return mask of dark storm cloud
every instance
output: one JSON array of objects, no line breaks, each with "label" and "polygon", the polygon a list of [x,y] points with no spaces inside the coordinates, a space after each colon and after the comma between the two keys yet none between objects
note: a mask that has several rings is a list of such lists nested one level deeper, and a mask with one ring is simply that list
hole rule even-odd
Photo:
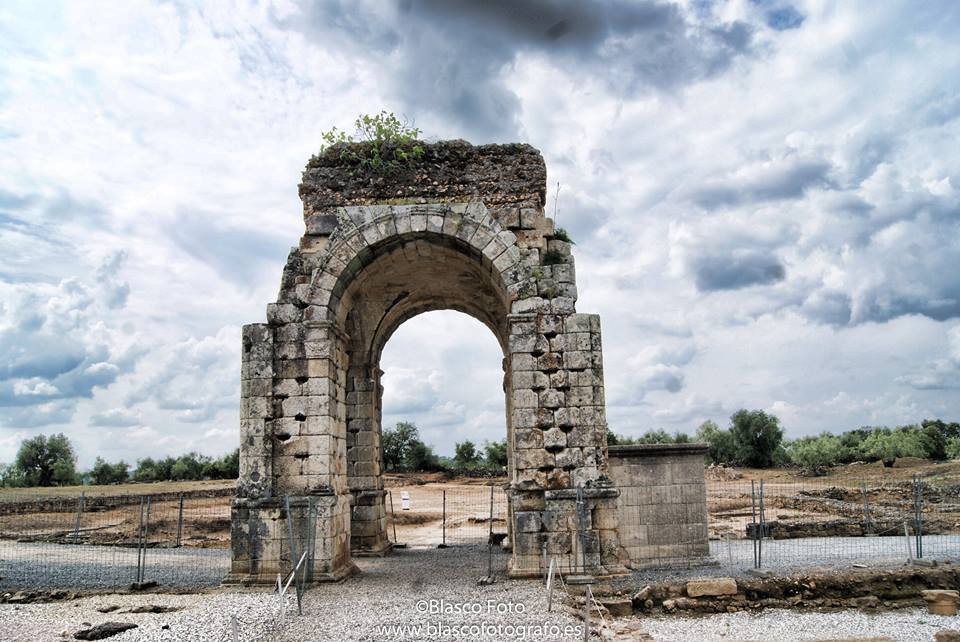
[{"label": "dark storm cloud", "polygon": [[807,160],[782,161],[770,167],[766,167],[747,176],[708,181],[703,187],[698,187],[690,191],[690,197],[693,202],[705,209],[766,201],[801,198],[809,188],[817,186],[827,186],[831,184],[829,177],[831,166],[826,160]]},{"label": "dark storm cloud", "polygon": [[462,130],[482,138],[504,139],[516,136],[519,99],[505,84],[503,73],[520,51],[543,55],[572,75],[587,78],[603,78],[615,94],[631,94],[645,90],[669,90],[725,71],[736,57],[749,50],[753,31],[745,23],[720,23],[707,18],[693,25],[676,5],[650,1],[611,0],[587,3],[572,0],[407,0],[394,3],[303,2],[301,16],[282,20],[284,26],[305,30],[320,45],[349,50],[352,56],[365,56],[381,68],[389,92],[404,104],[410,118],[428,111],[455,122]]},{"label": "dark storm cloud", "polygon": [[257,280],[264,261],[272,265],[284,259],[289,247],[287,240],[259,229],[244,229],[227,224],[214,212],[184,212],[178,214],[175,221],[168,228],[169,235],[178,246],[192,257],[210,266],[224,279],[245,287]]},{"label": "dark storm cloud", "polygon": [[751,3],[761,8],[764,20],[767,26],[776,30],[781,31],[798,28],[804,23],[805,16],[798,11],[795,7],[790,4],[773,0],[751,0]]},{"label": "dark storm cloud", "polygon": [[719,254],[707,254],[695,256],[691,266],[697,289],[704,292],[737,289],[749,286],[773,283],[784,280],[786,272],[784,267],[777,257],[765,252],[750,250],[740,250],[732,252]]}]

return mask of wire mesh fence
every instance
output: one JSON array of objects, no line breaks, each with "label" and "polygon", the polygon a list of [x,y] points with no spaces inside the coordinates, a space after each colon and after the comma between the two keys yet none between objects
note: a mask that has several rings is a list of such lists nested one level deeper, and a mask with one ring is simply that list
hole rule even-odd
[{"label": "wire mesh fence", "polygon": [[0,503],[0,586],[18,587],[23,586],[84,588],[106,588],[155,581],[168,586],[195,587],[218,584],[229,568],[230,505],[228,496],[198,497],[169,493],[154,496],[138,495],[55,497],[5,495]]},{"label": "wire mesh fence", "polygon": [[[960,557],[960,486],[945,479],[916,477],[909,481],[808,481],[707,480],[705,491],[706,504],[673,500],[652,488],[649,503],[631,507],[623,527],[644,531],[648,545],[633,558],[634,566],[654,571],[709,561],[734,570],[757,568],[776,570],[900,563],[910,560],[938,560]],[[217,494],[166,493],[61,497],[5,494],[0,500],[0,588],[108,588],[153,581],[165,586],[189,588],[217,585],[230,567],[230,496],[228,491]],[[486,546],[488,554],[476,570],[477,577],[504,574],[508,558],[508,496],[502,485],[428,484],[387,489],[387,535],[396,545],[449,547],[453,556],[459,546]],[[590,542],[590,512],[577,510],[569,550],[557,557],[555,541],[550,554],[568,575],[589,564],[578,556],[597,548]]]},{"label": "wire mesh fence", "polygon": [[[829,479],[796,481],[760,480],[708,480],[706,484],[706,511],[697,505],[676,502],[636,508],[627,514],[630,530],[641,530],[648,545],[637,550],[643,567],[652,570],[715,563],[734,571],[752,568],[785,571],[809,568],[889,565],[914,560],[940,560],[960,557],[960,486],[947,479],[914,477],[910,480],[893,481],[873,480],[837,482]],[[706,525],[691,510],[707,514]]]},{"label": "wire mesh fence", "polygon": [[443,548],[482,545],[487,547],[488,553],[485,560],[477,570],[478,576],[496,576],[505,573],[509,554],[503,545],[507,539],[508,499],[503,484],[493,484],[472,486],[428,484],[420,486],[391,488],[388,492],[388,535],[393,543],[405,546],[435,546]]}]

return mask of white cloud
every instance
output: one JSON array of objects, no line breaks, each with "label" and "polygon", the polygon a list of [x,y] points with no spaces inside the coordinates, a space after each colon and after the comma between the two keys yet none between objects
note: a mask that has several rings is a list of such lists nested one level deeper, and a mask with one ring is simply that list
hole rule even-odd
[{"label": "white cloud", "polygon": [[[610,423],[616,431],[691,430],[705,417],[722,423],[737,407],[779,409],[788,435],[960,415],[960,399],[943,392],[960,386],[960,221],[960,85],[960,17],[952,4],[868,3],[600,3],[588,12],[575,3],[553,3],[513,24],[498,10],[480,10],[468,21],[441,2],[410,5],[275,2],[193,6],[141,0],[98,11],[80,3],[0,8],[0,140],[0,461],[10,459],[20,437],[62,429],[76,442],[83,464],[98,454],[128,458],[193,449],[219,455],[237,434],[238,325],[262,320],[265,304],[274,298],[285,253],[301,233],[298,174],[330,125],[347,126],[358,112],[389,109],[410,117],[431,136],[526,140],[543,150],[550,174],[548,211],[559,181],[558,220],[575,238],[581,310],[602,314]],[[429,314],[403,325],[384,352],[384,423],[414,419],[442,453],[460,439],[498,439],[504,434],[501,354],[489,331],[459,315]],[[470,54],[436,57],[438,44]]]}]

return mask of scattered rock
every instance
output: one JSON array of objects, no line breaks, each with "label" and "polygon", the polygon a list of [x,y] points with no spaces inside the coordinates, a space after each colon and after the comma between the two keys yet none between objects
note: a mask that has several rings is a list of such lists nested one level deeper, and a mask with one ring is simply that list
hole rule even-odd
[{"label": "scattered rock", "polygon": [[644,602],[650,598],[652,593],[652,589],[650,585],[646,585],[633,596],[633,602]]},{"label": "scattered rock", "polygon": [[921,596],[927,604],[929,613],[939,615],[952,616],[957,614],[957,606],[960,601],[960,592],[953,590],[931,589],[921,591]]},{"label": "scattered rock", "polygon": [[181,607],[157,605],[149,604],[147,605],[142,605],[129,608],[122,611],[124,613],[167,613],[181,610]]},{"label": "scattered rock", "polygon": [[686,590],[687,595],[691,597],[733,595],[738,592],[737,584],[735,580],[731,578],[707,578],[687,581]]},{"label": "scattered rock", "polygon": [[949,629],[945,629],[937,632],[934,636],[934,642],[960,642],[960,631]]},{"label": "scattered rock", "polygon": [[157,587],[159,582],[150,580],[140,583],[132,583],[129,588],[129,590],[134,591],[141,591]]},{"label": "scattered rock", "polygon": [[881,601],[878,597],[871,595],[855,598],[854,603],[859,608],[866,608],[873,609],[877,608],[881,605]]},{"label": "scattered rock", "polygon": [[98,608],[97,607],[97,611],[101,613],[109,613],[117,610],[120,608],[119,605],[106,605]]},{"label": "scattered rock", "polygon": [[600,600],[600,604],[607,609],[611,616],[616,617],[627,617],[633,615],[633,603],[631,599],[625,598],[605,598]]},{"label": "scattered rock", "polygon": [[130,629],[137,628],[138,625],[126,622],[106,622],[90,628],[81,630],[75,633],[73,637],[79,640],[99,640],[114,636]]}]

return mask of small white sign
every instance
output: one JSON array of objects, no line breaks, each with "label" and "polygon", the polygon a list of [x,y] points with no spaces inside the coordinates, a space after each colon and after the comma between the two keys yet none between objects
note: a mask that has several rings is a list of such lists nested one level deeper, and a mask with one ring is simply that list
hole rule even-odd
[{"label": "small white sign", "polygon": [[406,511],[410,510],[410,496],[408,491],[401,491],[400,496],[401,494],[401,500],[402,510]]}]

